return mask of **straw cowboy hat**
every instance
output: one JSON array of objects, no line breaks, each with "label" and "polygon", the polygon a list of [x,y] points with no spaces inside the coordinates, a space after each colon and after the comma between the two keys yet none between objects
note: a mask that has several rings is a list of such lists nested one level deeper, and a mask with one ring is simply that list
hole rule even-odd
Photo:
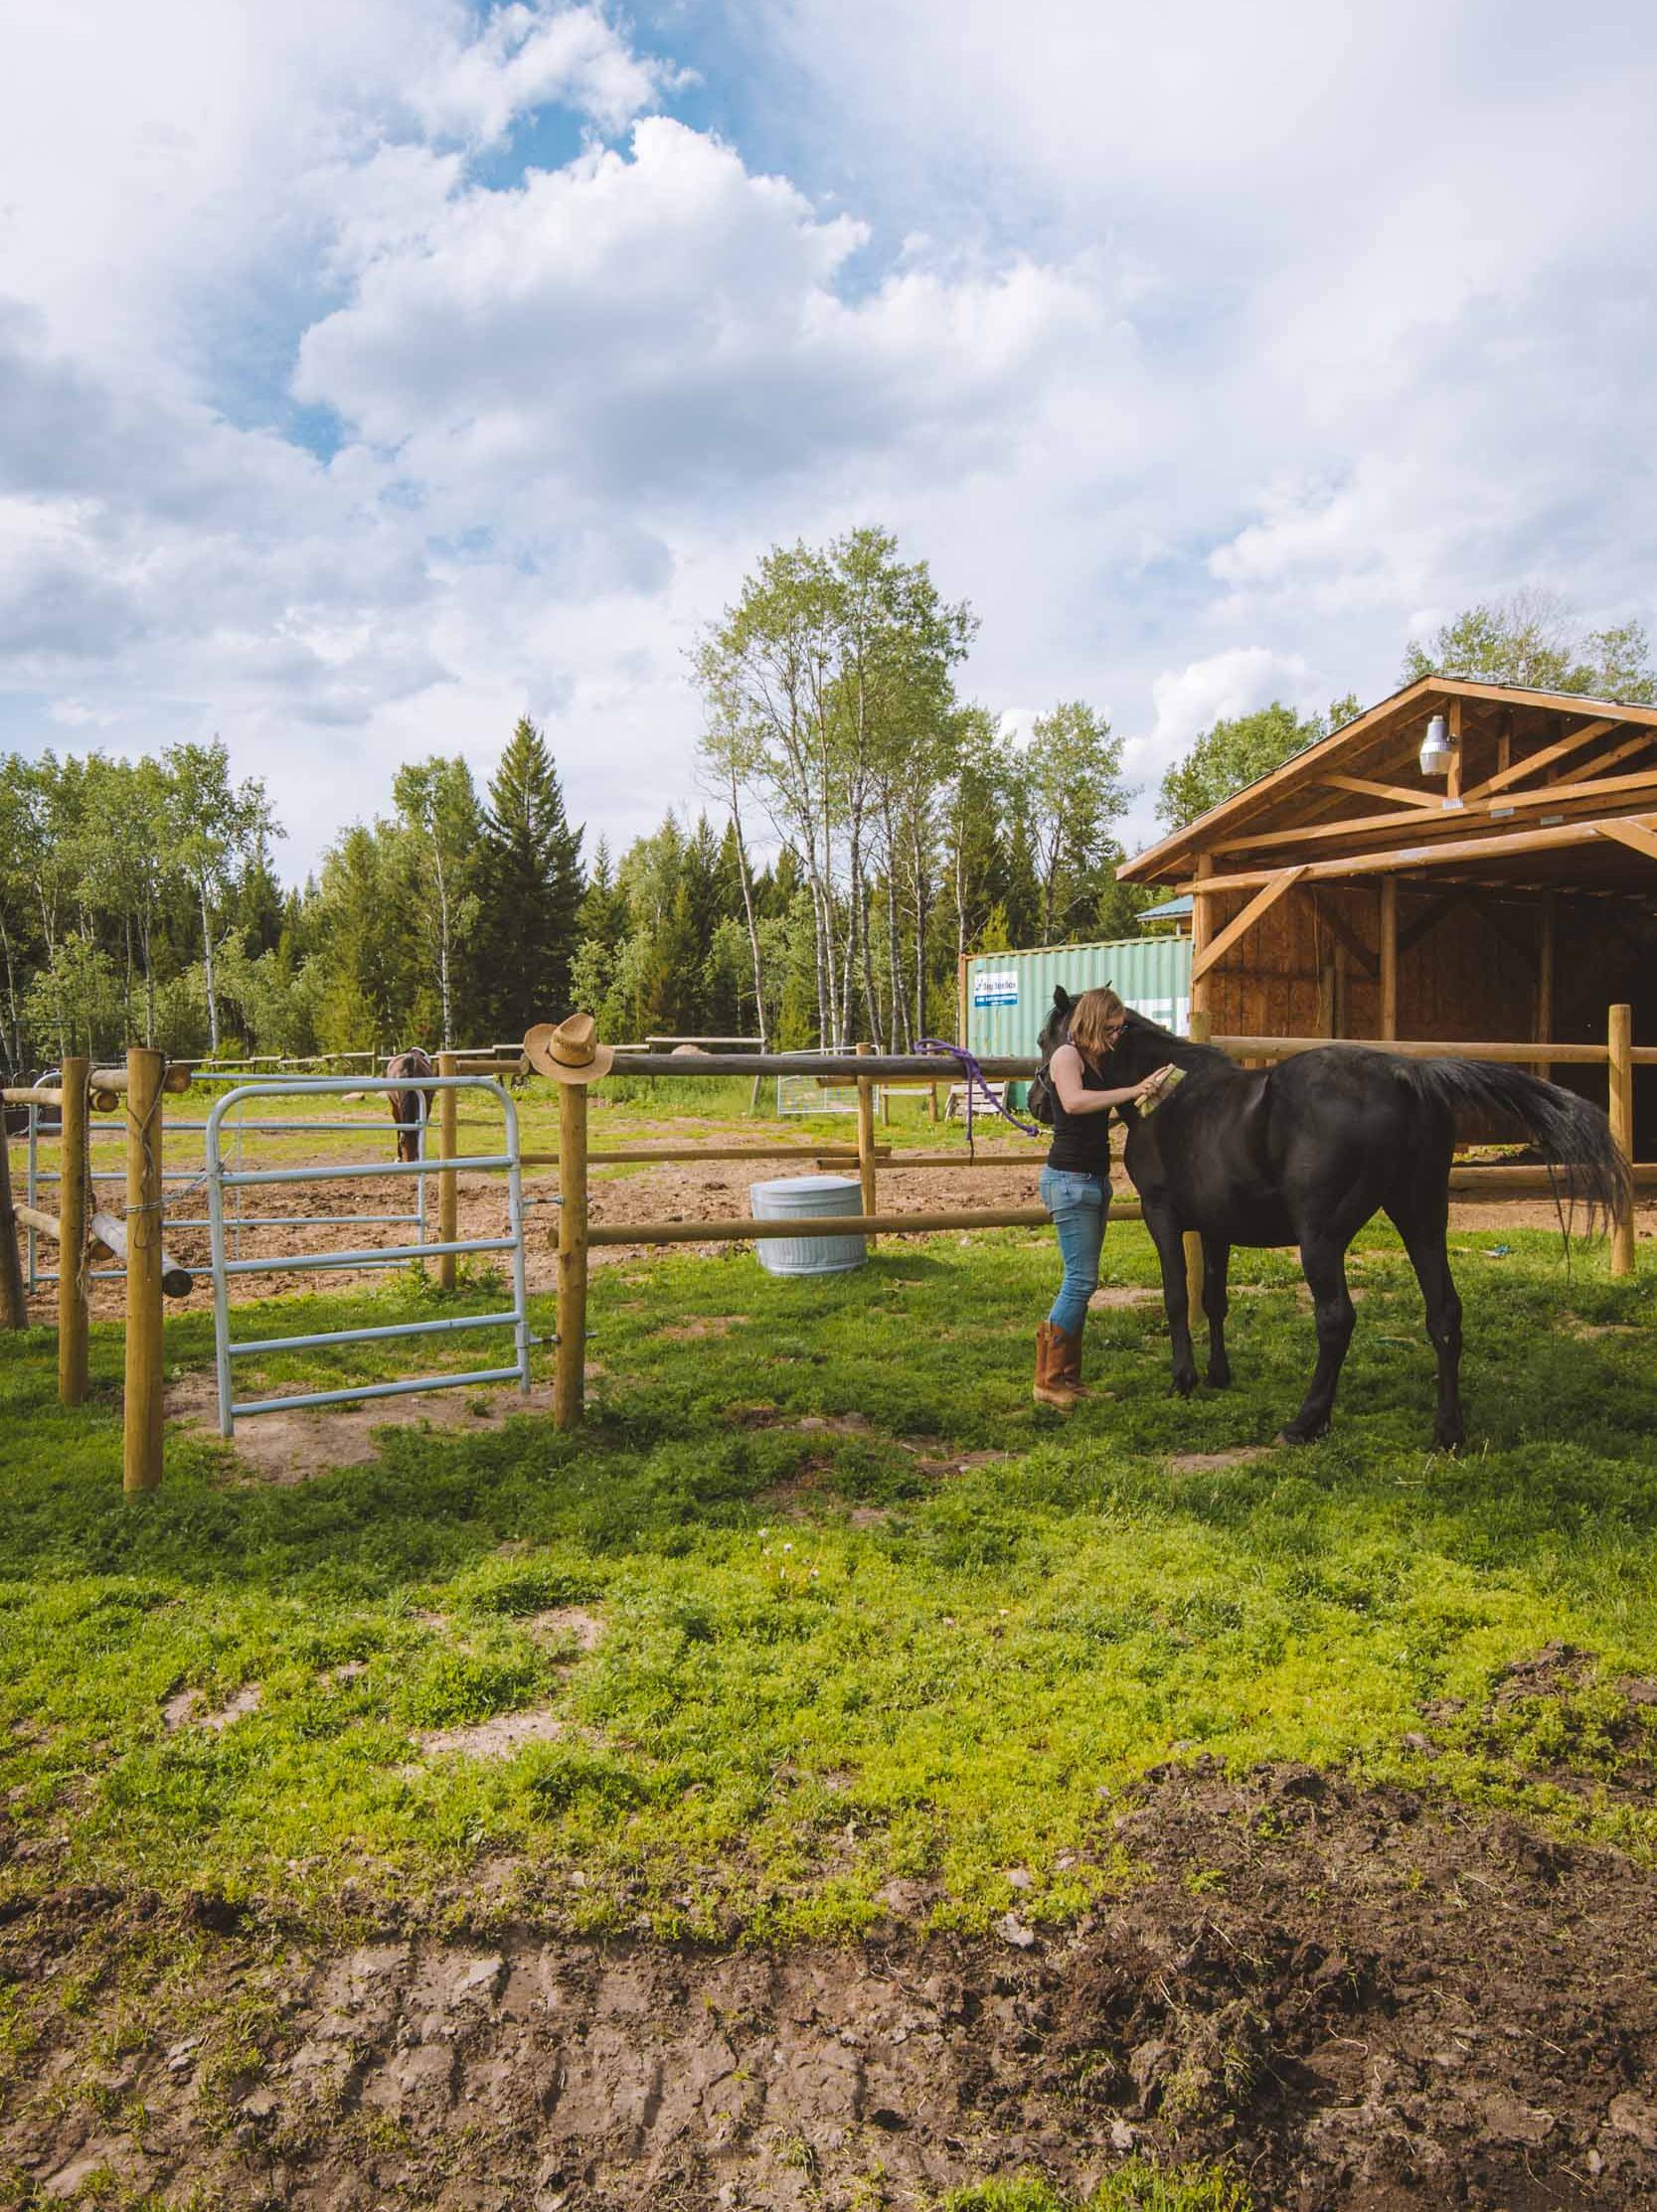
[{"label": "straw cowboy hat", "polygon": [[594,1020],[589,1014],[579,1013],[558,1024],[541,1024],[531,1028],[523,1043],[529,1061],[539,1072],[564,1083],[586,1083],[604,1076],[614,1064],[614,1048],[596,1043]]}]

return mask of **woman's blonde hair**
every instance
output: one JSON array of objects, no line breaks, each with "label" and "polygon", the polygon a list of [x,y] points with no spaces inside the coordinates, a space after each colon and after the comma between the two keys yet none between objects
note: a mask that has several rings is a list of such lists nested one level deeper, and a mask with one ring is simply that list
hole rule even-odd
[{"label": "woman's blonde hair", "polygon": [[1092,1057],[1108,1051],[1115,1040],[1105,1032],[1108,1026],[1116,1025],[1126,1013],[1124,1003],[1110,987],[1097,987],[1084,992],[1073,1005],[1069,1027],[1070,1042]]}]

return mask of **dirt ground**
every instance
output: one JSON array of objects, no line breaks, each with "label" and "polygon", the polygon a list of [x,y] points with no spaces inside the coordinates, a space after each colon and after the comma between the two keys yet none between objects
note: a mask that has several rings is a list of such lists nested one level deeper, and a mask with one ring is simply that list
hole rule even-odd
[{"label": "dirt ground", "polygon": [[[1509,1816],[1474,1819],[1450,1802],[1281,1766],[1235,1778],[1206,1762],[1156,1771],[1120,1805],[1102,1804],[1094,1848],[1128,1847],[1135,1884],[1082,1927],[1050,1936],[1010,1912],[990,1939],[923,1938],[909,1920],[921,1898],[891,1892],[892,1917],[856,1947],[713,1951],[546,1934],[546,1911],[472,1919],[456,1904],[439,1934],[408,1925],[392,1907],[365,1908],[359,1941],[334,1953],[211,1898],[180,1913],[151,1897],[59,1887],[0,1927],[0,1970],[24,1989],[76,1988],[0,2115],[0,2192],[7,2202],[54,2202],[101,2171],[165,2199],[335,2212],[399,2202],[485,2212],[698,2212],[917,2206],[970,2179],[1032,2168],[1080,2191],[1129,2156],[1229,2160],[1265,2212],[1382,2212],[1463,2205],[1520,2211],[1657,2205],[1657,1986],[1651,1947],[1657,1876],[1613,1850],[1560,1846]],[[124,1952],[200,1945],[189,2014],[134,2030],[110,1973]],[[1546,1690],[1550,1659],[1513,1693]]]},{"label": "dirt ground", "polygon": [[[750,1184],[788,1171],[784,1162],[707,1160],[608,1177],[593,1170],[588,1205],[592,1221],[692,1222],[748,1215]],[[1042,1146],[981,1145],[978,1152],[1007,1166],[904,1169],[883,1174],[879,1201],[883,1211],[902,1212],[1037,1204]],[[408,1241],[410,1230],[385,1224],[358,1227],[243,1229],[243,1256],[278,1258],[289,1252],[380,1247]],[[525,1173],[527,1281],[532,1295],[549,1294],[556,1288],[557,1174]],[[232,1280],[232,1302],[244,1303],[374,1282],[375,1272],[281,1271]],[[1451,1205],[1451,1229],[1484,1232],[1559,1226],[1553,1203],[1540,1200]],[[506,1223],[505,1185],[500,1176],[462,1176],[457,1193],[460,1238],[503,1235]],[[167,1234],[167,1249],[197,1273],[190,1297],[169,1302],[169,1311],[205,1311],[211,1306],[206,1230],[176,1229]],[[336,1187],[351,1192],[338,1206],[369,1214],[412,1210],[410,1182],[390,1177]],[[676,1121],[638,1133],[644,1143],[739,1143],[742,1132],[731,1125]],[[303,1205],[289,1192],[253,1188],[242,1192],[246,1213],[331,1209],[322,1197],[328,1185],[304,1186]],[[120,1281],[92,1285],[93,1315],[113,1319],[123,1310]],[[605,1246],[589,1253],[593,1270],[649,1255],[653,1246]],[[55,1318],[56,1288],[45,1284],[30,1305],[31,1319],[47,1323]],[[1657,1203],[1636,1207],[1636,1237],[1657,1235]],[[712,1240],[673,1248],[705,1256],[731,1249]],[[428,1233],[435,1237],[435,1179],[428,1190]],[[1117,1196],[1133,1194],[1118,1161],[1114,1175]],[[195,1191],[178,1210],[201,1213],[201,1194]],[[318,1161],[340,1157],[318,1146]]]}]

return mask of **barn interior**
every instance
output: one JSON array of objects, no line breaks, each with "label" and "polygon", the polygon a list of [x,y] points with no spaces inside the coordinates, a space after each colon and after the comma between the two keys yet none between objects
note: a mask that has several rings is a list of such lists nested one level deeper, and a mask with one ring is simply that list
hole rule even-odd
[{"label": "barn interior", "polygon": [[[1482,1042],[1604,1043],[1610,1006],[1629,1004],[1636,1044],[1657,1043],[1657,708],[1433,677],[1404,690],[1121,867],[1123,880],[1168,884],[1194,894],[1192,1003],[1218,1034],[1438,1040],[1474,1048]],[[1638,1070],[1635,1085],[1635,1154],[1657,1158],[1657,1069]],[[1542,1050],[1537,1069],[1604,1104],[1606,1068],[1550,1062]]]}]

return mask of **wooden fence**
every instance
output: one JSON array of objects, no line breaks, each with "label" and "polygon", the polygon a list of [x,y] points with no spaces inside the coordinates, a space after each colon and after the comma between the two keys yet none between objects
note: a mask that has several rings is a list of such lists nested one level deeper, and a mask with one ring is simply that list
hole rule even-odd
[{"label": "wooden fence", "polygon": [[[928,1167],[1028,1173],[1040,1163],[1036,1156],[896,1150],[876,1140],[875,1092],[878,1084],[932,1081],[938,1061],[860,1048],[854,1075],[844,1056],[632,1051],[614,1072],[678,1078],[800,1073],[857,1085],[856,1146],[791,1141],[687,1147],[639,1145],[589,1149],[586,1088],[561,1085],[559,1151],[521,1154],[523,1167],[557,1167],[559,1176],[558,1324],[554,1425],[572,1429],[583,1417],[588,1254],[596,1246],[729,1242],[790,1237],[900,1234],[1046,1224],[1047,1209],[1030,1205],[882,1213],[879,1206],[879,1177]],[[63,1126],[58,1214],[13,1203],[5,1138],[0,1133],[0,1326],[22,1328],[27,1318],[15,1229],[29,1226],[59,1243],[59,1394],[68,1406],[86,1396],[87,1242],[102,1241],[126,1266],[126,1309],[123,1488],[130,1494],[158,1487],[162,1462],[162,1299],[188,1290],[190,1279],[162,1250],[161,1107],[165,1093],[187,1090],[193,1070],[136,1047],[120,1069],[67,1059],[59,1086],[0,1091],[0,1101],[61,1107]],[[589,1222],[587,1189],[589,1167],[692,1163],[782,1160],[858,1170],[863,1209],[859,1215],[676,1222]],[[1657,1048],[1632,1045],[1630,1008],[1614,1006],[1603,1044],[1394,1041],[1376,1047],[1408,1056],[1462,1056],[1497,1062],[1605,1065],[1612,1137],[1631,1166],[1633,1070],[1657,1064]],[[127,1203],[124,1220],[87,1208],[88,1112],[111,1111],[125,1102]],[[1450,1190],[1463,1198],[1518,1199],[1550,1194],[1555,1185],[1547,1167],[1461,1167],[1451,1171]],[[443,1091],[438,1116],[439,1243],[455,1242],[458,1172],[440,1164],[460,1154],[453,1091]],[[1208,1040],[1242,1061],[1270,1061],[1326,1046],[1327,1037],[1218,1036]],[[1612,1232],[1611,1273],[1626,1276],[1634,1267],[1633,1223],[1625,1219]],[[439,1073],[500,1072],[500,1058],[440,1053]],[[991,1078],[1028,1078],[1037,1061],[1000,1056],[980,1063]],[[1187,1238],[1187,1264],[1200,1305],[1200,1242]],[[1632,1167],[1637,1190],[1657,1190],[1657,1165]],[[1113,1200],[1115,1218],[1139,1218],[1137,1199]],[[438,1257],[439,1282],[453,1288],[453,1256]],[[1193,1034],[1200,1037],[1208,1019],[1193,1014]]]},{"label": "wooden fence", "polygon": [[[193,1280],[164,1250],[162,1239],[162,1108],[165,1095],[188,1089],[192,1071],[186,1066],[168,1067],[159,1051],[133,1047],[123,1067],[93,1067],[86,1058],[66,1058],[58,1085],[38,1088],[7,1087],[0,1095],[2,1103],[57,1107],[62,1112],[57,1212],[13,1203],[7,1142],[0,1133],[0,1325],[21,1330],[27,1319],[16,1233],[20,1226],[52,1239],[58,1247],[58,1355],[60,1400],[69,1407],[83,1402],[88,1388],[88,1250],[99,1243],[126,1268],[123,1414],[123,1490],[129,1494],[153,1491],[161,1482],[163,1417],[162,1303],[164,1295],[186,1296]],[[125,1118],[126,1202],[123,1215],[92,1209],[89,1200],[89,1114],[121,1108]]]},{"label": "wooden fence", "polygon": [[[843,1056],[630,1052],[616,1060],[614,1073],[681,1078],[795,1073],[858,1085],[857,1147],[799,1144],[589,1149],[586,1088],[573,1083],[561,1086],[559,1152],[524,1155],[524,1166],[555,1166],[559,1169],[558,1346],[554,1396],[554,1426],[573,1429],[583,1418],[588,1255],[592,1247],[742,1241],[793,1237],[897,1234],[1046,1224],[1045,1206],[986,1207],[882,1214],[877,1186],[881,1174],[944,1165],[1029,1173],[1040,1161],[1002,1154],[965,1160],[955,1153],[896,1152],[875,1142],[874,1092],[877,1084],[935,1080],[936,1059],[881,1054],[862,1044],[853,1076]],[[820,1166],[857,1166],[863,1197],[861,1214],[757,1220],[746,1217],[694,1222],[589,1222],[587,1181],[590,1166],[794,1158]],[[1657,1047],[1633,1047],[1629,1007],[1611,1007],[1604,1044],[1521,1044],[1416,1040],[1376,1042],[1375,1048],[1414,1057],[1459,1056],[1513,1064],[1599,1064],[1608,1068],[1610,1125],[1614,1141],[1632,1167],[1632,1078],[1637,1065],[1657,1065]],[[1451,1192],[1498,1202],[1551,1194],[1556,1185],[1547,1167],[1459,1167],[1450,1174]],[[1272,1061],[1328,1046],[1327,1037],[1210,1035],[1207,1016],[1193,1012],[1190,1033],[1242,1061]],[[1632,1218],[1614,1225],[1610,1272],[1626,1276],[1635,1267]],[[1032,1058],[994,1057],[979,1063],[990,1078],[1027,1079],[1039,1064]],[[1201,1238],[1186,1238],[1186,1262],[1193,1312],[1202,1310]],[[1657,1189],[1657,1164],[1633,1169],[1636,1188]],[[1112,1199],[1113,1218],[1140,1218],[1137,1199]]]}]

